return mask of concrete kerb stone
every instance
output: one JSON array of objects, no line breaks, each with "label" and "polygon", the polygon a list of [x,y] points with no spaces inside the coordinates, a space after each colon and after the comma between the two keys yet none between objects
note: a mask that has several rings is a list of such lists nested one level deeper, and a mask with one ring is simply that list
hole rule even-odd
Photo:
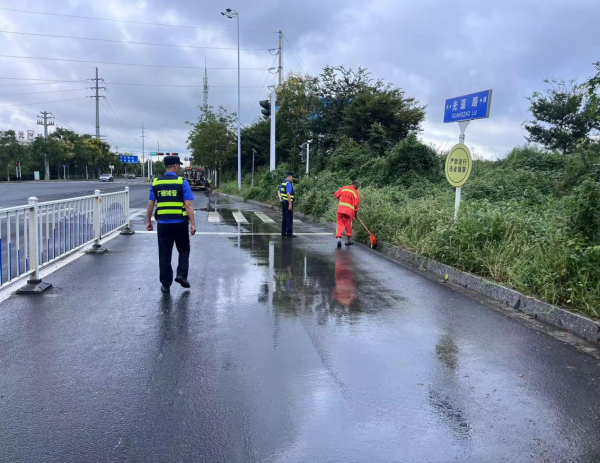
[{"label": "concrete kerb stone", "polygon": [[[379,242],[377,252],[407,267],[439,277],[445,281],[478,293],[556,327],[563,329],[597,345],[600,345],[600,323],[590,318],[567,310],[539,300],[481,277],[462,271],[415,253],[387,243]],[[269,204],[221,193],[216,193],[220,195],[252,204],[277,210],[277,208]],[[294,213],[300,218],[319,223],[323,222],[301,213]],[[327,228],[335,230],[336,223],[323,223]]]}]

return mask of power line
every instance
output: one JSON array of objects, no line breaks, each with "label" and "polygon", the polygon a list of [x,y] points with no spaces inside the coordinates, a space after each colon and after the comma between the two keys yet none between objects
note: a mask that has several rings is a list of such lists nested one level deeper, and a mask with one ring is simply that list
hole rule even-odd
[{"label": "power line", "polygon": [[8,105],[0,106],[0,110],[2,108],[15,107],[22,106],[39,105],[64,102],[86,99],[88,98],[86,97],[82,97],[84,98],[79,97],[81,98],[77,98],[58,100],[41,102],[31,103],[20,104],[12,105]]},{"label": "power line", "polygon": [[[26,56],[6,55],[1,54],[0,57],[8,58],[37,60],[56,61],[72,62],[96,64],[115,65],[125,66],[146,67],[166,68],[187,69],[205,69],[205,67],[199,66],[179,66],[167,65],[149,64],[127,63],[111,62],[88,60],[81,60],[61,58],[31,57]],[[210,70],[237,70],[237,67],[215,67],[213,68],[206,68]],[[264,69],[256,68],[241,68],[241,70],[252,71],[261,71]]]},{"label": "power line", "polygon": [[80,132],[75,129],[74,129],[65,123],[59,120],[55,117],[53,118],[61,125],[74,132],[79,134]]},{"label": "power line", "polygon": [[115,129],[121,135],[125,137],[126,138],[135,138],[137,137],[133,137],[125,131],[125,129],[121,126],[119,122],[117,121],[111,116],[108,113],[103,107],[100,107],[100,111],[103,115],[109,122],[113,129]]},{"label": "power line", "polygon": [[[18,80],[41,80],[45,82],[40,83],[5,85],[0,84],[0,87],[17,87],[39,85],[51,85],[61,83],[69,83],[88,82],[90,79],[78,80],[48,80],[46,83],[46,79],[15,78],[15,77],[0,77],[0,81],[5,79]],[[131,83],[113,82],[105,82],[105,84],[124,86],[158,87],[187,88],[203,88],[203,85],[188,85],[166,84],[150,84],[130,82]],[[211,85],[211,88],[237,88],[237,85]],[[258,85],[243,85],[242,88],[254,88],[259,87]]]},{"label": "power line", "polygon": [[43,79],[33,78],[11,77],[0,77],[0,80],[23,80],[34,81],[55,82],[87,82],[87,79],[79,80],[65,80]]},{"label": "power line", "polygon": [[134,139],[137,139],[137,128],[135,128],[131,125],[129,123],[122,114],[118,107],[114,97],[107,87],[106,92],[108,96],[105,100],[109,108],[115,115],[124,125],[127,130],[135,133]]},{"label": "power line", "polygon": [[0,94],[0,97],[9,96],[29,95],[40,94],[51,93],[72,92],[76,91],[87,90],[87,86],[86,88],[71,89],[63,90],[39,91],[41,92],[27,92]]},{"label": "power line", "polygon": [[[212,30],[232,32],[236,32],[236,29],[213,28],[205,27],[192,26],[161,23],[144,22],[140,21],[124,20],[109,18],[64,14],[47,12],[43,12],[0,7],[0,10],[4,11],[8,11],[21,13],[43,15],[83,19],[105,21],[133,24],[156,26],[203,30]],[[278,33],[277,31],[255,30],[248,30],[242,29],[240,30],[245,32],[266,33]]]},{"label": "power line", "polygon": [[[153,87],[183,88],[203,88],[203,85],[187,85],[165,84],[155,84],[133,83],[127,83],[109,82],[105,83],[110,85],[127,86]],[[237,88],[237,85],[211,85],[210,88]],[[260,86],[254,85],[248,85],[244,86],[241,86],[241,88],[255,88]]]},{"label": "power line", "polygon": [[[237,50],[237,47],[225,47],[203,46],[172,44],[157,43],[143,42],[96,38],[57,35],[23,32],[0,30],[0,33],[43,37],[82,40],[87,41],[94,41],[111,43],[140,45],[164,47],[200,49],[231,50]],[[267,48],[242,48],[241,51],[265,51],[270,50]]]},{"label": "power line", "polygon": [[260,83],[266,71],[267,74],[263,81],[263,83],[259,90],[255,90],[252,95],[251,100],[248,100],[249,105],[248,103],[247,105],[249,109],[246,113],[246,119],[248,119],[248,117],[252,111],[252,101],[254,101],[256,97],[257,93],[259,94],[262,89],[263,89],[265,85],[269,75],[268,73],[268,69],[274,65],[276,58],[277,60],[277,55],[275,55],[272,60],[270,67],[269,64],[269,59],[266,64],[267,67],[261,76],[259,80]]},{"label": "power line", "polygon": [[[278,75],[277,74],[273,74],[272,77],[271,85],[269,86],[274,86],[277,79],[278,79]],[[262,109],[258,106],[255,106],[255,115],[257,112],[259,116],[262,113],[258,112]],[[275,108],[271,108],[272,113],[276,110]],[[266,80],[268,80],[269,75],[268,74]]]},{"label": "power line", "polygon": [[82,80],[80,81],[75,81],[53,82],[43,82],[39,83],[17,84],[0,84],[0,87],[4,88],[21,87],[29,87],[43,85],[57,85],[67,83],[73,83],[86,82],[86,80]]},{"label": "power line", "polygon": [[[121,128],[126,131],[128,131],[132,129],[126,127],[126,124],[127,125],[117,113],[113,107],[109,102],[108,98],[104,101],[107,103],[107,107],[112,113],[115,117],[114,121],[118,123]],[[132,138],[137,138],[137,134]],[[112,115],[111,118],[112,120]]]},{"label": "power line", "polygon": [[295,58],[302,67],[304,67],[304,68],[309,75],[311,74],[309,69],[308,68],[304,63],[296,52],[288,38],[284,34],[284,37],[288,44]]}]

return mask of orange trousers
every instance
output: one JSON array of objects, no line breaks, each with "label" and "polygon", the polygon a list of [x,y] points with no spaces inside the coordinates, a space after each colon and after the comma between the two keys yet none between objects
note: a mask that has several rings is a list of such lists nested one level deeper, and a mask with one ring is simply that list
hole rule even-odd
[{"label": "orange trousers", "polygon": [[346,214],[338,212],[337,215],[337,219],[336,238],[341,238],[344,231],[345,230],[347,238],[350,238],[352,235],[352,217]]}]

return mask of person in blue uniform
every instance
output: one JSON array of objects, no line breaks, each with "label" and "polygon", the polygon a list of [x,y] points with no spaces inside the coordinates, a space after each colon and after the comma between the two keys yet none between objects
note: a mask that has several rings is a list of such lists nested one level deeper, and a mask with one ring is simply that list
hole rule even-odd
[{"label": "person in blue uniform", "polygon": [[164,160],[166,171],[164,175],[154,179],[150,188],[147,212],[146,230],[153,231],[152,216],[156,202],[156,214],[159,255],[159,262],[161,289],[162,293],[168,293],[173,282],[173,270],[171,264],[173,246],[177,246],[178,256],[178,264],[175,281],[185,288],[189,288],[191,286],[188,280],[190,245],[190,235],[194,235],[196,231],[193,203],[194,197],[190,186],[186,179],[177,176],[182,164],[178,156],[167,156]]},{"label": "person in blue uniform", "polygon": [[282,221],[281,236],[294,237],[297,237],[293,232],[293,206],[295,195],[294,197],[293,181],[295,176],[293,172],[288,172],[286,178],[279,188],[277,192],[282,208]]}]

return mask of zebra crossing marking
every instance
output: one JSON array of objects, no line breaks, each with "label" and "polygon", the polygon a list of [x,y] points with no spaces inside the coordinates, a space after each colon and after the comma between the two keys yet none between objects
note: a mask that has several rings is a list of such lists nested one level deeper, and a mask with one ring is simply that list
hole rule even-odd
[{"label": "zebra crossing marking", "polygon": [[240,211],[239,211],[232,212],[232,213],[236,222],[239,223],[248,223],[247,219],[244,216]]},{"label": "zebra crossing marking", "polygon": [[274,224],[275,222],[275,221],[262,212],[255,212],[256,216],[258,216],[262,221],[264,223]]}]

